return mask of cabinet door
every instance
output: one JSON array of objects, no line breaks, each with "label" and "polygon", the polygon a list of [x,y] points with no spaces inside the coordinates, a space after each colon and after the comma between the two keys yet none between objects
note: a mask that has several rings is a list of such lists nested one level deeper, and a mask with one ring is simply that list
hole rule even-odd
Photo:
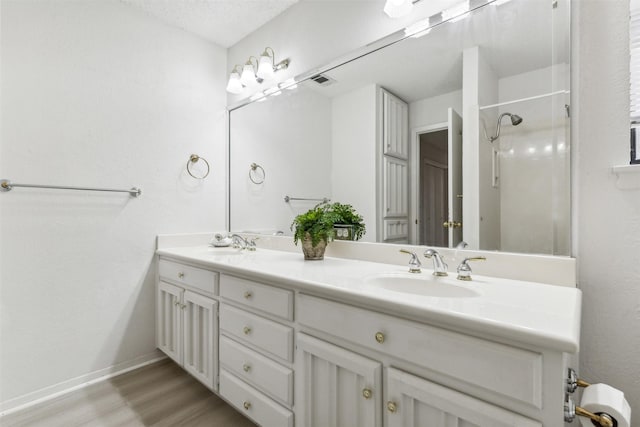
[{"label": "cabinet door", "polygon": [[393,368],[387,368],[385,409],[385,426],[390,427],[443,427],[450,426],[469,427],[473,426],[484,427],[542,427],[541,423],[472,397]]},{"label": "cabinet door", "polygon": [[408,167],[406,161],[400,160],[385,156],[384,161],[384,210],[383,215],[385,218],[392,217],[408,217]]},{"label": "cabinet door", "polygon": [[183,298],[184,302],[183,318],[184,328],[184,343],[183,366],[190,373],[209,388],[213,390],[216,384],[217,360],[217,307],[218,303],[212,299],[190,292],[186,291]]},{"label": "cabinet door", "polygon": [[157,320],[156,325],[157,331],[157,347],[178,363],[182,365],[182,301],[183,289],[178,287],[161,281],[158,283],[157,294]]},{"label": "cabinet door", "polygon": [[366,426],[381,427],[381,364],[347,350],[300,333],[297,340],[296,392],[296,424],[305,427],[362,427]]},{"label": "cabinet door", "polygon": [[404,101],[382,89],[382,106],[383,128],[383,153],[403,159],[408,159],[408,105]]}]

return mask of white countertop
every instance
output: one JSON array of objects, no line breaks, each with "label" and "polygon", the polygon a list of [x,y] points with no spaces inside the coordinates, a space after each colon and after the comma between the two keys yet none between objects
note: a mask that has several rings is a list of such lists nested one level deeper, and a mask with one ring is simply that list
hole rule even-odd
[{"label": "white countertop", "polygon": [[[571,353],[578,352],[579,346],[581,311],[581,293],[579,289],[476,275],[472,273],[473,282],[456,281],[455,274],[445,278],[432,278],[453,285],[474,290],[478,296],[463,298],[433,297],[393,291],[373,286],[365,279],[384,273],[406,274],[407,267],[373,262],[327,257],[322,261],[304,261],[302,254],[262,249],[237,255],[228,255],[229,248],[215,248],[205,245],[187,247],[164,248],[157,251],[159,255],[208,267],[221,272],[275,284],[279,284],[340,301],[360,304],[404,317],[479,336],[520,342],[526,344]],[[430,268],[423,268],[422,275],[428,280],[431,272]]]}]

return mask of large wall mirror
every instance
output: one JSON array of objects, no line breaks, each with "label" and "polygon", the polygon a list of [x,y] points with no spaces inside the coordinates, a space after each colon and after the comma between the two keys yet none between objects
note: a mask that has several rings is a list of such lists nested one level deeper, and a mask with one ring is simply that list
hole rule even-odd
[{"label": "large wall mirror", "polygon": [[294,217],[325,199],[351,204],[364,218],[368,228],[363,241],[454,247],[463,240],[473,249],[570,256],[570,209],[569,0],[472,1],[470,13],[459,12],[447,20],[438,15],[369,45],[367,53],[303,76],[288,90],[237,106],[230,111],[229,150],[230,159],[229,230],[274,234],[291,234],[290,225]]}]

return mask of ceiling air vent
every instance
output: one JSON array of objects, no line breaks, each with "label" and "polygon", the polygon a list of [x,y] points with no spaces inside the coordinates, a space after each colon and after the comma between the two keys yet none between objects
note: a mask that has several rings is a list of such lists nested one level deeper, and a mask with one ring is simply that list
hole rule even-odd
[{"label": "ceiling air vent", "polygon": [[323,86],[327,86],[332,84],[336,82],[335,80],[330,77],[326,75],[320,74],[319,74],[312,76],[310,79],[318,84]]}]

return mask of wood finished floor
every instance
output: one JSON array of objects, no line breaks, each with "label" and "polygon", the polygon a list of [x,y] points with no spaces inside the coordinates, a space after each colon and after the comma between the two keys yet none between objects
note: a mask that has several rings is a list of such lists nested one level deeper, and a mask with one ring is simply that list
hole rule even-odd
[{"label": "wood finished floor", "polygon": [[136,427],[143,426],[166,427],[176,426],[187,427],[256,427],[253,423],[210,391],[168,358],[153,364],[87,387],[15,413],[0,418],[0,427],[66,427],[83,426],[112,427],[127,426]]}]

